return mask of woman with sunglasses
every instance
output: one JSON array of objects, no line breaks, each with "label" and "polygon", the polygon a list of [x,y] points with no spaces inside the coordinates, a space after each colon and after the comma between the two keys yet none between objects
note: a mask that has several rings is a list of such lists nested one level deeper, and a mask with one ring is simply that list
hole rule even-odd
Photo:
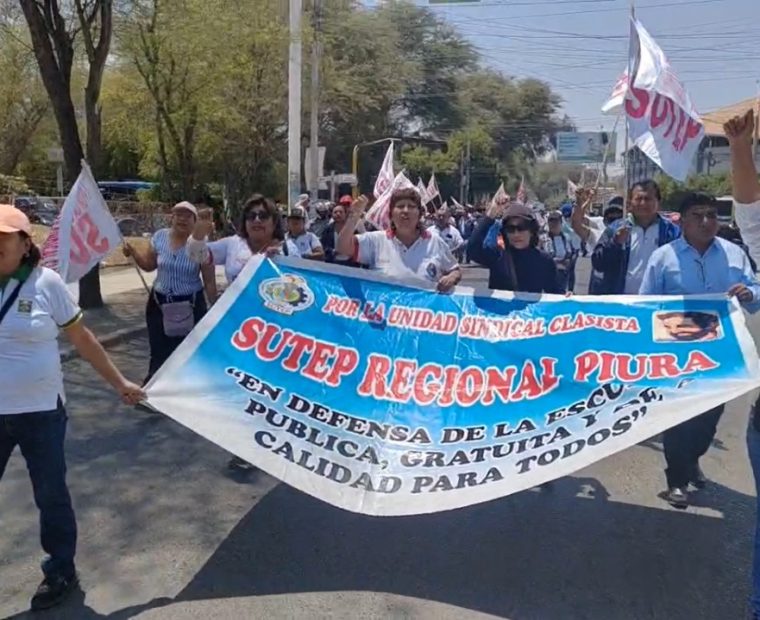
[{"label": "woman with sunglasses", "polygon": [[355,261],[391,277],[415,279],[434,284],[439,292],[448,292],[461,281],[461,272],[458,264],[446,243],[439,235],[432,234],[425,229],[422,218],[424,212],[419,194],[416,189],[398,189],[391,195],[389,208],[390,212],[390,228],[386,231],[374,231],[355,235],[354,231],[363,216],[369,200],[361,195],[351,206],[348,219],[339,234],[336,248],[339,253],[351,257]]},{"label": "woman with sunglasses", "polygon": [[[187,243],[187,251],[191,259],[201,264],[224,265],[226,278],[228,285],[233,282],[253,256],[263,254],[270,257],[279,254],[299,257],[299,251],[293,243],[285,238],[283,226],[279,211],[273,201],[259,194],[255,194],[248,200],[243,208],[237,234],[215,241],[206,241],[213,231],[213,222],[209,212],[201,212],[192,234]],[[229,463],[231,469],[250,471],[254,469],[252,465],[237,457],[233,457]]]},{"label": "woman with sunglasses", "polygon": [[[519,204],[508,205],[505,211],[503,205],[494,204],[477,225],[468,244],[468,253],[474,261],[489,269],[489,278],[488,287],[492,289],[512,291],[516,293],[544,293],[559,294],[563,293],[558,283],[556,267],[551,256],[539,249],[539,225],[533,212],[529,207]],[[502,213],[501,234],[504,240],[504,249],[490,241],[489,231]]]},{"label": "woman with sunglasses", "polygon": [[228,284],[234,281],[248,262],[254,255],[261,254],[272,256],[280,254],[292,256],[300,256],[297,248],[291,241],[286,241],[280,214],[274,202],[259,194],[254,194],[246,203],[242,211],[237,234],[214,241],[209,242],[208,237],[215,230],[210,212],[204,211],[200,213],[192,234],[188,240],[187,250],[191,260],[201,264],[224,265],[226,279]]}]

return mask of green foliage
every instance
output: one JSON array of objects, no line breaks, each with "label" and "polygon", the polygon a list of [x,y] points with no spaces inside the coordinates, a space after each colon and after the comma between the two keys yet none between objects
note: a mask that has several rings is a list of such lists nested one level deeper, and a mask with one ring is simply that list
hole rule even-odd
[{"label": "green foliage", "polygon": [[661,207],[665,210],[676,210],[685,193],[692,192],[705,192],[718,197],[732,194],[731,174],[727,174],[709,175],[705,174],[690,176],[684,184],[664,175],[660,175],[657,179],[662,195]]},{"label": "green foliage", "polygon": [[[224,185],[226,198],[234,205],[258,190],[282,200],[286,197],[288,28],[287,3],[282,0],[184,0],[180,3],[154,0],[133,0],[119,5],[114,24],[114,40],[102,87],[103,174],[111,179],[142,178],[160,183],[150,198],[205,200],[212,184]],[[325,170],[351,171],[353,145],[397,136],[397,162],[413,179],[435,172],[444,191],[458,191],[461,164],[469,144],[472,194],[493,192],[503,177],[514,192],[522,175],[531,180],[536,160],[544,153],[557,129],[568,127],[568,120],[557,117],[560,100],[547,84],[537,80],[517,80],[479,66],[479,54],[463,35],[429,9],[408,1],[390,0],[370,9],[352,0],[323,1],[319,106],[320,143],[327,147]],[[55,170],[45,159],[45,151],[55,142],[54,119],[47,109],[13,169],[41,179],[54,179]],[[359,176],[362,190],[370,188],[387,147],[386,143],[359,148]],[[302,146],[308,144],[310,44],[314,34],[309,13],[304,16],[304,45]],[[40,89],[33,57],[25,57],[15,81],[29,88],[4,87],[6,98],[24,91],[30,97]],[[19,105],[0,96],[0,136],[16,124],[2,121]],[[4,58],[17,53],[6,36],[0,38],[0,73],[5,79]],[[75,84],[83,83],[83,75],[74,75]],[[0,139],[0,172],[4,143]]]}]

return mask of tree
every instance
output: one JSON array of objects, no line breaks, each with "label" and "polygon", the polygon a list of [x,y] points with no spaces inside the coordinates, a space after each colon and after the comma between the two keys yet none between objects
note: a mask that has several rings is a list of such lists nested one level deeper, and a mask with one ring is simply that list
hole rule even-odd
[{"label": "tree", "polygon": [[[28,26],[41,78],[49,97],[57,124],[64,155],[66,174],[72,184],[79,174],[84,153],[80,138],[75,106],[72,97],[72,69],[74,61],[76,36],[81,33],[88,62],[88,75],[85,90],[85,112],[87,132],[87,157],[97,175],[101,159],[101,118],[99,99],[103,73],[110,48],[112,25],[112,0],[73,0],[73,5],[55,0],[19,0]],[[80,303],[85,309],[103,305],[97,266],[80,281]]]},{"label": "tree", "polygon": [[37,130],[48,110],[49,104],[47,96],[40,82],[31,46],[26,41],[19,22],[24,17],[11,11],[0,17],[0,31],[3,35],[0,39],[0,73],[3,77],[3,87],[0,91],[0,173],[13,174],[30,145]]}]

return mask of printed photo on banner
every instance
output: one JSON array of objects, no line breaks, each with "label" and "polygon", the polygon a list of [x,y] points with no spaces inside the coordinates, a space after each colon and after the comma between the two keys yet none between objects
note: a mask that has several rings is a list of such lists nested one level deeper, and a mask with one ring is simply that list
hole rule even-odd
[{"label": "printed photo on banner", "polygon": [[719,339],[723,337],[720,318],[717,313],[700,311],[682,311],[678,312],[662,312],[654,314],[653,327],[653,342],[701,342]]}]

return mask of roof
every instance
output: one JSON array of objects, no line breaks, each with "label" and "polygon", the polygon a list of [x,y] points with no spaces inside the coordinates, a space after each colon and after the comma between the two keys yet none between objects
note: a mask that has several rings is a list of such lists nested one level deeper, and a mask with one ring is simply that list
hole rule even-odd
[{"label": "roof", "polygon": [[705,130],[705,135],[712,136],[724,136],[723,124],[735,116],[740,116],[746,113],[750,108],[754,108],[757,114],[759,100],[756,96],[701,115]]}]

